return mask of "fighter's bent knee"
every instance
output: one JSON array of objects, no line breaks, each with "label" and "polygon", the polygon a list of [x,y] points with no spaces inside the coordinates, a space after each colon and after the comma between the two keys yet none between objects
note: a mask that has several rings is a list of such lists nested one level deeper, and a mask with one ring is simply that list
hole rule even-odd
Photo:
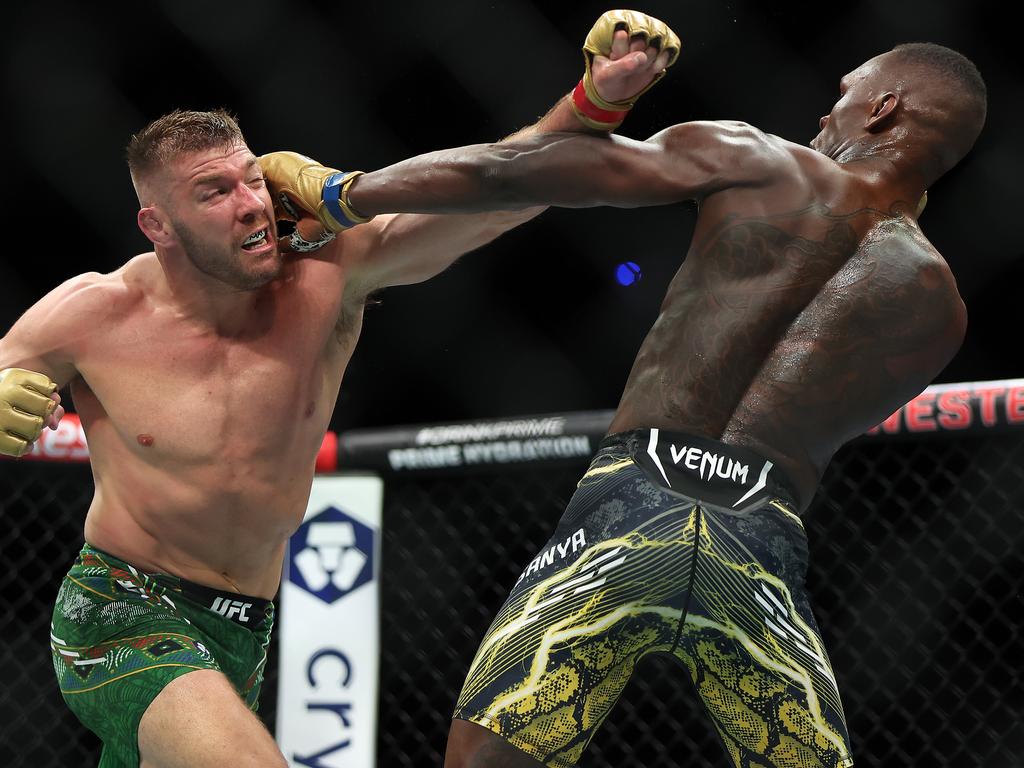
[{"label": "fighter's bent knee", "polygon": [[544,764],[536,760],[491,731],[477,724],[455,718],[451,724],[443,768],[544,768]]}]

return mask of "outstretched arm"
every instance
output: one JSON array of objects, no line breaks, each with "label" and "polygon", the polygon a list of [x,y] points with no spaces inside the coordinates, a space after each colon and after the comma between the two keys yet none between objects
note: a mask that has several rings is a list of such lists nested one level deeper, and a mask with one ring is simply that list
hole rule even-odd
[{"label": "outstretched arm", "polygon": [[537,134],[501,143],[474,145],[426,154],[359,177],[348,191],[351,204],[362,212],[399,211],[446,213],[518,209],[534,206],[588,207],[602,205],[630,207],[664,204],[686,199],[699,199],[725,188],[756,185],[770,179],[773,164],[782,158],[779,149],[759,131],[741,122],[692,122],[673,126],[642,142],[616,136],[600,138],[566,133]]}]

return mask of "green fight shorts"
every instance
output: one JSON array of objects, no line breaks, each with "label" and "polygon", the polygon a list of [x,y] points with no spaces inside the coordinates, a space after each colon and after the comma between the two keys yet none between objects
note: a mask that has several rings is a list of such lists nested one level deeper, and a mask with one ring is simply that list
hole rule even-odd
[{"label": "green fight shorts", "polygon": [[[482,642],[470,668],[453,717],[480,724],[551,768],[573,767],[620,696],[639,661],[651,654],[665,654],[683,666],[733,765],[739,768],[847,768],[853,765],[840,695],[806,591],[807,539],[786,482],[770,461],[743,449],[702,438],[650,428],[606,437],[567,507],[553,536],[524,570]],[[689,764],[693,756],[678,755],[679,765]]]},{"label": "green fight shorts", "polygon": [[211,669],[225,673],[249,708],[256,712],[274,614],[272,601],[217,590],[164,574],[143,573],[133,566],[86,544],[60,586],[52,619],[51,640],[53,664],[63,698],[77,718],[104,743],[99,768],[134,768],[139,765],[138,728],[143,714],[165,685],[192,670]]}]

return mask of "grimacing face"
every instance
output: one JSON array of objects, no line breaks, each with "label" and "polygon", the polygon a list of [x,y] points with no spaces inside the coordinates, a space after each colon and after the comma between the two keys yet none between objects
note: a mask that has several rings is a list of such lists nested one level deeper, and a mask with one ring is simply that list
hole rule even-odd
[{"label": "grimacing face", "polygon": [[187,154],[171,164],[168,215],[178,240],[192,264],[202,273],[238,290],[251,290],[267,284],[280,275],[284,261],[278,249],[272,202],[257,159],[243,143]]}]

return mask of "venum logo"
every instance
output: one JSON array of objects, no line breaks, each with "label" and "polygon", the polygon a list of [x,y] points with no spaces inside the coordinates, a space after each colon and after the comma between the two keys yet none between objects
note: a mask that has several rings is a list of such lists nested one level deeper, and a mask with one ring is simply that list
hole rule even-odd
[{"label": "venum logo", "polygon": [[375,530],[331,505],[305,522],[290,539],[289,545],[291,568],[288,577],[290,581],[329,604],[338,600],[372,580],[374,573],[373,559]]},{"label": "venum logo", "polygon": [[673,463],[684,467],[697,473],[700,478],[709,482],[716,476],[740,484],[746,483],[750,467],[726,456],[717,454],[694,447],[681,446],[678,450],[673,443],[670,447],[670,452]]}]

